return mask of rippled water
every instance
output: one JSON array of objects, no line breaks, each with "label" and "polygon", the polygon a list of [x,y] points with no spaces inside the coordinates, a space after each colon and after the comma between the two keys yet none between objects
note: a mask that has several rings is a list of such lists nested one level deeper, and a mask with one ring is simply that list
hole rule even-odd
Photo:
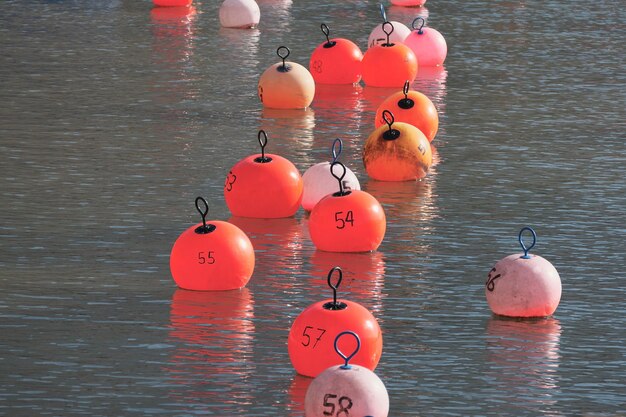
[{"label": "rippled water", "polygon": [[[364,49],[370,29],[381,20],[376,3],[351,0],[320,3],[285,0],[260,0],[262,19],[258,29],[246,31],[219,28],[218,2],[196,2],[193,14],[177,17],[153,11],[150,1],[21,1],[0,3],[0,138],[2,186],[0,201],[0,415],[209,415],[300,416],[309,379],[294,375],[285,346],[291,322],[309,304],[331,296],[324,284],[329,266],[340,265],[346,272],[342,295],[367,307],[377,316],[384,335],[383,355],[376,372],[388,387],[392,416],[539,415],[623,415],[626,409],[624,244],[626,79],[623,49],[624,13],[620,2],[428,1],[424,9],[388,7],[388,18],[408,23],[419,14],[446,37],[450,54],[442,71],[421,71],[412,87],[430,96],[440,112],[440,130],[434,142],[438,164],[423,182],[383,184],[368,180],[361,163],[362,144],[373,128],[374,110],[391,91],[369,87],[320,89],[308,111],[263,110],[255,94],[259,73],[278,60],[274,50],[282,44],[290,47],[294,61],[307,65],[311,51],[324,40],[318,24],[328,23],[334,36],[352,39]],[[269,151],[289,158],[301,171],[328,158],[333,138],[344,139],[343,161],[355,171],[364,189],[381,201],[390,222],[380,250],[370,254],[330,254],[316,251],[308,236],[307,217],[301,210],[294,218],[275,220],[230,219],[249,234],[258,255],[254,276],[245,290],[222,293],[192,293],[176,289],[169,272],[169,249],[180,233],[199,219],[192,202],[198,194],[208,198],[211,218],[231,219],[221,190],[227,169],[256,150],[256,132],[261,127],[270,134]],[[497,260],[518,250],[517,233],[524,225],[532,225],[540,236],[535,250],[558,268],[563,284],[562,301],[554,317],[528,322],[492,317],[483,292],[487,272]]]}]

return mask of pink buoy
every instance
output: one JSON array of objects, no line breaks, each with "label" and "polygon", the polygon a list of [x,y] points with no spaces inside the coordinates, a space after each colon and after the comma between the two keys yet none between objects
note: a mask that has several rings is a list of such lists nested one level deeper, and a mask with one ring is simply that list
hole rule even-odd
[{"label": "pink buoy", "polygon": [[[361,344],[359,336],[354,331],[343,331],[336,336],[334,344],[335,352],[345,361],[343,365],[329,367],[316,377],[308,387],[305,398],[305,417],[338,416],[366,416],[387,417],[389,412],[389,398],[385,385],[374,372],[362,366],[349,364],[350,359],[359,351]],[[352,335],[356,341],[356,346],[352,354],[347,356],[338,348],[338,340],[345,335]]]},{"label": "pink buoy", "polygon": [[258,4],[253,0],[225,0],[220,7],[219,12],[219,18],[222,26],[228,28],[253,28],[258,25],[260,18],[260,10]]},{"label": "pink buoy", "polygon": [[[333,176],[331,170],[332,163],[336,162],[342,151],[342,140],[338,138],[333,142],[332,149],[332,154],[333,158],[332,162],[322,162],[314,165],[307,169],[302,177],[303,181],[302,207],[307,211],[311,211],[318,202],[324,197],[335,192],[337,188],[336,180]],[[346,166],[346,174],[343,180],[343,187],[347,190],[361,190],[359,181],[355,174]]]},{"label": "pink buoy", "polygon": [[[512,317],[543,317],[552,315],[558,306],[561,296],[562,289],[560,277],[554,266],[548,261],[540,256],[527,254],[536,242],[536,234],[532,228],[524,227],[519,234],[519,241],[525,254],[513,254],[498,261],[488,274],[485,291],[488,304],[494,314]],[[533,242],[528,248],[523,244],[522,233],[528,229],[533,235]]]},{"label": "pink buoy", "polygon": [[[417,58],[420,67],[426,67],[439,66],[443,64],[447,55],[447,44],[442,34],[435,29],[427,27],[424,27],[425,19],[421,17],[418,17],[413,20],[412,26],[414,30],[407,37],[404,42],[415,54]],[[421,25],[416,27],[417,21],[421,21]]]},{"label": "pink buoy", "polygon": [[326,37],[327,41],[319,45],[312,53],[309,64],[309,69],[316,83],[325,84],[354,84],[359,82],[361,78],[361,63],[363,55],[359,47],[354,43],[347,39],[339,38],[329,39],[330,30],[326,24],[321,24],[322,31]]},{"label": "pink buoy", "polygon": [[[368,38],[368,48],[382,44],[386,42],[397,43],[404,43],[405,39],[410,35],[411,31],[407,26],[397,21],[388,21],[383,4],[380,5],[380,10],[383,22],[374,28],[371,32]],[[394,30],[389,37],[389,41],[387,41],[387,36],[383,28],[383,24],[387,22],[392,23]]]}]

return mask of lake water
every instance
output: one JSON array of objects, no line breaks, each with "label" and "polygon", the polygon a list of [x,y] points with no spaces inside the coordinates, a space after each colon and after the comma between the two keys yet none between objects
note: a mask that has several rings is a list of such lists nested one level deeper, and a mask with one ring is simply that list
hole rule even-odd
[{"label": "lake water", "polygon": [[[150,1],[11,1],[0,3],[0,139],[2,188],[0,195],[0,416],[138,415],[301,416],[309,379],[295,375],[285,345],[292,321],[306,306],[331,296],[324,282],[330,265],[339,265],[346,271],[339,295],[365,305],[378,319],[384,335],[383,354],[376,371],[390,392],[390,416],[605,416],[626,415],[625,182],[626,81],[624,7],[619,1],[428,1],[424,8],[387,7],[388,18],[408,24],[419,15],[445,36],[450,50],[443,70],[421,70],[412,86],[430,97],[440,112],[440,128],[435,140],[437,164],[422,182],[381,184],[368,179],[361,161],[362,147],[373,126],[375,108],[393,90],[368,87],[319,88],[311,109],[294,111],[264,110],[255,94],[260,73],[277,61],[276,47],[289,46],[292,60],[307,66],[312,50],[325,40],[318,26],[327,23],[333,36],[349,38],[365,49],[370,30],[381,21],[377,3],[352,0],[319,2],[260,0],[261,22],[256,30],[220,29],[217,1],[197,2],[191,15],[174,17],[153,12]],[[169,270],[169,250],[180,233],[200,220],[193,203],[196,196],[207,197],[210,219],[231,219],[222,194],[225,175],[238,160],[258,151],[257,130],[266,129],[270,139],[267,150],[290,159],[301,171],[330,157],[330,145],[337,136],[344,140],[342,159],[359,177],[362,187],[381,201],[389,223],[381,248],[370,254],[333,254],[316,251],[308,235],[306,214],[280,220],[232,220],[250,235],[257,254],[254,274],[246,289],[224,293],[194,293],[176,289]],[[516,235],[523,226],[533,226],[539,237],[534,250],[558,268],[563,285],[561,304],[553,317],[528,321],[505,320],[492,316],[483,292],[487,273],[498,259],[520,250]]]}]

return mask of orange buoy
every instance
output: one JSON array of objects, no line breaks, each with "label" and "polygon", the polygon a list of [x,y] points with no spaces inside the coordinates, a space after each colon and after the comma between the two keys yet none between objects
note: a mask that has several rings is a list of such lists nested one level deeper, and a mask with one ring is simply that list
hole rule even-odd
[{"label": "orange buoy", "polygon": [[293,216],[300,206],[303,188],[303,182],[299,171],[289,160],[274,154],[265,154],[264,150],[268,140],[264,130],[259,130],[258,139],[261,146],[261,154],[254,154],[243,159],[233,166],[225,179],[224,190],[225,201],[233,216],[244,217],[269,218],[279,218]]},{"label": "orange buoy", "polygon": [[315,82],[310,72],[300,64],[292,62],[285,62],[285,59],[290,55],[290,50],[284,46],[280,46],[277,50],[278,55],[283,61],[270,66],[261,76],[258,85],[258,95],[260,100],[265,107],[280,109],[300,109],[307,108],[312,102],[315,92]]},{"label": "orange buoy", "polygon": [[388,110],[392,112],[396,121],[408,123],[418,128],[426,137],[429,142],[432,142],[438,130],[438,123],[439,121],[437,109],[429,98],[425,95],[417,91],[409,91],[409,82],[406,80],[403,91],[395,93],[383,101],[377,110],[375,118],[375,127],[379,127],[386,123],[382,115],[384,110]]},{"label": "orange buoy", "polygon": [[363,162],[369,176],[374,179],[382,181],[405,181],[419,179],[425,177],[432,163],[432,156],[431,147],[425,135],[414,126],[407,123],[399,122],[394,124],[394,115],[389,111],[384,109],[382,117],[388,125],[376,128],[366,141],[363,152]]},{"label": "orange buoy", "polygon": [[393,25],[389,22],[383,23],[383,29],[387,37],[387,42],[380,45],[374,46],[368,49],[364,55],[362,63],[362,76],[363,80],[367,86],[382,87],[401,87],[408,79],[410,83],[415,79],[418,71],[418,61],[412,50],[402,43],[390,43],[389,36],[394,30]]},{"label": "orange buoy", "polygon": [[[442,34],[435,29],[427,27],[424,29],[425,19],[421,17],[416,17],[412,24],[414,31],[406,38],[404,42],[415,54],[418,60],[420,67],[424,67],[439,66],[443,64],[447,55],[447,44]],[[416,22],[421,20],[421,24],[418,28],[415,26]]]},{"label": "orange buoy", "polygon": [[[388,417],[389,408],[389,398],[385,385],[376,374],[364,367],[354,364],[349,364],[350,359],[357,354],[361,347],[360,339],[357,333],[349,330],[340,333],[335,339],[334,346],[336,353],[346,362],[342,365],[329,367],[316,377],[309,386],[305,398],[305,417],[315,417],[333,415],[339,416],[343,415]],[[339,339],[345,335],[352,335],[356,341],[356,346],[350,355],[346,355],[338,346]],[[328,411],[337,409],[336,415]]]},{"label": "orange buoy", "polygon": [[[354,357],[353,362],[370,370],[374,370],[379,362],[382,351],[383,339],[381,330],[378,323],[372,314],[360,304],[343,299],[337,300],[337,291],[342,279],[342,272],[340,267],[333,267],[328,274],[327,283],[333,290],[333,299],[321,301],[313,304],[306,308],[293,322],[288,339],[288,350],[291,362],[298,373],[305,376],[315,377],[330,366],[342,364],[334,350],[334,341],[338,334],[347,329],[351,329],[359,334],[363,342],[362,348]],[[333,285],[331,281],[334,272],[338,273],[337,283]],[[339,346],[345,351],[345,346]]]},{"label": "orange buoy", "polygon": [[253,0],[225,0],[220,7],[219,12],[220,25],[227,28],[243,28],[247,29],[256,27],[260,20],[260,10],[258,4]]},{"label": "orange buoy", "polygon": [[[397,21],[388,21],[384,7],[381,3],[380,6],[380,12],[383,20],[384,21],[373,29],[368,37],[368,48],[385,43],[385,42],[400,43],[404,43],[404,41],[411,31],[407,26]],[[395,30],[387,37],[383,29],[383,25],[387,22],[391,23]]]},{"label": "orange buoy", "polygon": [[[358,190],[344,191],[343,182],[346,172],[345,166],[339,162],[334,162],[331,166],[331,173],[339,182],[339,192],[328,195],[318,202],[311,212],[308,225],[310,236],[317,249],[332,252],[364,252],[376,250],[383,240],[386,229],[386,219],[384,211],[379,202],[367,192]],[[343,171],[341,176],[336,175],[335,169],[338,165]]]},{"label": "orange buoy", "polygon": [[354,43],[347,39],[339,38],[329,39],[329,27],[325,24],[321,24],[322,31],[326,37],[327,41],[319,45],[312,53],[309,64],[309,69],[316,83],[327,84],[353,84],[358,83],[361,79],[361,63],[363,55],[359,47]]},{"label": "orange buoy", "polygon": [[[198,197],[195,202],[196,206],[202,217],[202,223],[192,226],[180,235],[173,245],[170,256],[170,267],[173,279],[179,287],[183,289],[204,291],[237,289],[245,286],[251,277],[254,269],[255,261],[254,251],[251,242],[244,232],[232,224],[221,221],[212,221],[207,225],[206,218],[208,211],[208,204],[202,197]],[[200,209],[199,202],[203,202],[205,209]]]},{"label": "orange buoy", "polygon": [[191,5],[192,1],[193,0],[153,0],[153,4],[156,6],[161,7],[176,7],[187,6]]},{"label": "orange buoy", "polygon": [[[493,313],[499,315],[513,317],[543,317],[552,315],[558,306],[561,297],[562,289],[560,277],[554,266],[548,261],[540,256],[527,254],[536,243],[536,233],[531,227],[523,227],[519,233],[518,239],[524,253],[510,255],[498,261],[488,274],[485,292],[488,303]],[[527,248],[522,239],[522,235],[525,230],[531,231],[533,238],[533,243]]]}]

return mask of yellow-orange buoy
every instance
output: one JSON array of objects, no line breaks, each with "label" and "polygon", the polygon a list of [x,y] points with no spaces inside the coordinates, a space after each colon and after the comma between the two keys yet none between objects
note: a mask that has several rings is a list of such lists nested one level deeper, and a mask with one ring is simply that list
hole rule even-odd
[{"label": "yellow-orange buoy", "polygon": [[386,123],[383,117],[383,111],[387,110],[391,111],[397,122],[403,122],[408,123],[418,128],[425,135],[429,142],[432,142],[438,130],[438,113],[436,108],[430,99],[425,95],[417,91],[409,91],[409,82],[406,80],[403,91],[395,93],[384,100],[378,108],[375,118],[375,127],[379,127]]},{"label": "yellow-orange buoy", "polygon": [[384,181],[405,181],[419,179],[425,177],[432,163],[432,154],[430,145],[425,135],[414,126],[407,123],[399,122],[394,124],[394,116],[389,110],[383,110],[383,117],[387,125],[378,127],[367,139],[363,152],[363,161],[368,175],[374,179]]},{"label": "yellow-orange buoy", "polygon": [[368,49],[363,58],[362,65],[362,76],[363,80],[367,86],[382,87],[401,87],[408,79],[410,83],[415,79],[418,71],[418,61],[413,51],[408,47],[401,43],[390,43],[389,36],[394,31],[393,24],[386,22],[383,25],[383,30],[387,36],[387,42],[383,44],[374,46]]},{"label": "yellow-orange buoy", "polygon": [[261,76],[258,85],[258,94],[259,98],[265,107],[280,109],[303,109],[308,107],[312,102],[315,92],[315,82],[310,72],[300,64],[292,62],[285,62],[285,59],[290,55],[290,50],[284,46],[280,46],[277,50],[278,55],[283,61],[270,66]]}]

